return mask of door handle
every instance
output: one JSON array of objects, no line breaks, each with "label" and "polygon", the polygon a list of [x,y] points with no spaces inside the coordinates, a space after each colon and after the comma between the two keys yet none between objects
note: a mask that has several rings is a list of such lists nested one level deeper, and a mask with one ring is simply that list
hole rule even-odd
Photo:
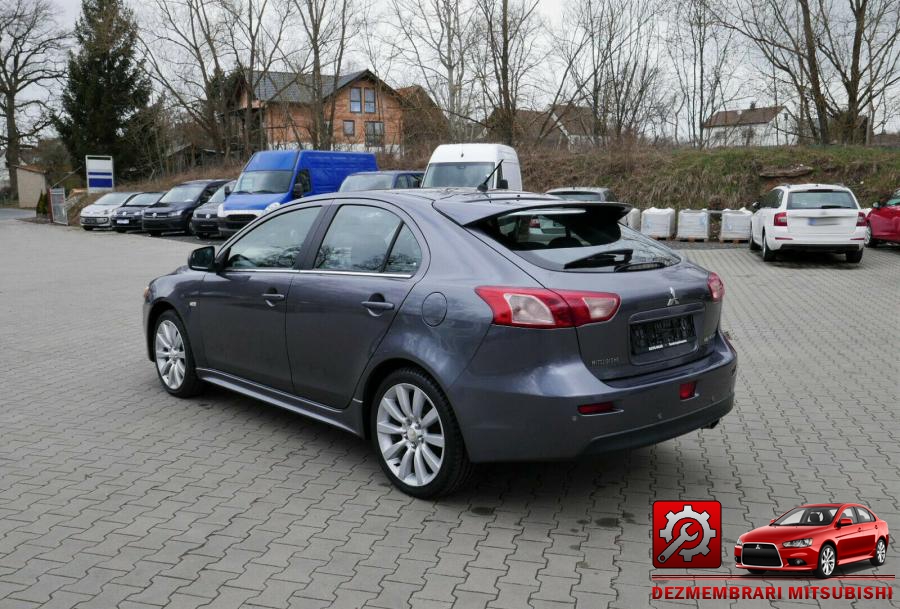
[{"label": "door handle", "polygon": [[394,310],[394,304],[392,303],[381,301],[373,301],[364,301],[360,304],[364,307],[371,310],[383,311]]},{"label": "door handle", "polygon": [[285,299],[285,295],[275,292],[268,292],[260,295],[263,299],[270,303],[276,301],[282,301]]}]

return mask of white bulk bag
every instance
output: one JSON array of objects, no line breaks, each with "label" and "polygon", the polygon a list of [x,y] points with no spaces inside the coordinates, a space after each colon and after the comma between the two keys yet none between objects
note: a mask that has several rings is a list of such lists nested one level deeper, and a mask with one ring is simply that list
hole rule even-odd
[{"label": "white bulk bag", "polygon": [[700,239],[708,239],[709,235],[709,215],[707,210],[680,210],[678,214],[677,239],[687,239],[691,238]]},{"label": "white bulk bag", "polygon": [[620,219],[620,223],[631,228],[638,230],[640,227],[641,215],[641,211],[636,208],[632,208],[627,214]]},{"label": "white bulk bag", "polygon": [[720,240],[746,240],[750,237],[752,213],[743,207],[739,210],[733,210],[727,209],[723,210],[721,217],[721,221]]},{"label": "white bulk bag", "polygon": [[675,222],[675,210],[672,208],[667,208],[661,209],[652,207],[642,212],[640,226],[640,232],[651,237],[668,239],[673,235]]}]

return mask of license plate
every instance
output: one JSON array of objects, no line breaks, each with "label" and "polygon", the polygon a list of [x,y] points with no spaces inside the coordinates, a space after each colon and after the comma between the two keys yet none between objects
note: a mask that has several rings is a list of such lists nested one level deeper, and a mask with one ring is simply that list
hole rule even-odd
[{"label": "license plate", "polygon": [[129,222],[129,220],[117,220],[116,223],[121,225],[122,224],[128,224]]},{"label": "license plate", "polygon": [[631,325],[631,336],[632,352],[637,355],[643,354],[694,342],[695,334],[693,320],[691,316],[676,317],[635,324]]},{"label": "license plate", "polygon": [[839,220],[836,218],[809,218],[809,226],[818,226],[833,225],[838,224]]}]

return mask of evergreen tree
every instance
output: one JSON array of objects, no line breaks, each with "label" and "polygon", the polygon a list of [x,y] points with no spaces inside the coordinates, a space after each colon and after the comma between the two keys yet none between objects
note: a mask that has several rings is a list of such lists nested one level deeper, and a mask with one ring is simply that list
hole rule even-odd
[{"label": "evergreen tree", "polygon": [[117,175],[141,172],[146,161],[141,146],[134,145],[144,136],[139,132],[147,126],[141,118],[149,103],[152,91],[150,81],[143,68],[143,60],[137,53],[137,26],[132,11],[125,6],[124,0],[82,0],[82,14],[75,28],[76,48],[68,56],[68,80],[62,96],[62,113],[54,117],[55,126],[76,165],[83,163],[84,157],[90,154],[113,155]]}]

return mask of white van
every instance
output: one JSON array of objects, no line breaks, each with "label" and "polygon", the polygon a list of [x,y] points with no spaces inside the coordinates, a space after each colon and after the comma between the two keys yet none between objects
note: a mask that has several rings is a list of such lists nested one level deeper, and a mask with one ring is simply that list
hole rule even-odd
[{"label": "white van", "polygon": [[499,189],[522,190],[522,181],[518,156],[513,148],[499,144],[463,143],[439,145],[434,151],[429,161],[421,184],[422,188],[468,187],[473,188],[482,183],[488,175],[494,172],[487,184],[488,189]]}]

